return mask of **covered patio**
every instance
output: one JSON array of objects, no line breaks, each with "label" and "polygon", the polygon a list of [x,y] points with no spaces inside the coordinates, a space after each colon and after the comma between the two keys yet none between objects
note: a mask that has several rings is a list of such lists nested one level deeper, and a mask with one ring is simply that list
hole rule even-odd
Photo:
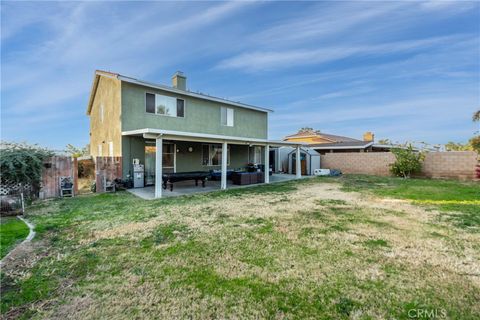
[{"label": "covered patio", "polygon": [[[122,132],[123,137],[141,137],[146,140],[154,141],[155,145],[155,185],[142,188],[137,188],[129,190],[134,194],[146,199],[159,198],[166,196],[175,196],[200,192],[206,192],[216,190],[224,190],[228,188],[232,188],[245,187],[241,185],[234,185],[227,179],[228,165],[229,159],[226,159],[230,152],[230,146],[245,146],[242,148],[255,146],[262,147],[263,153],[263,179],[262,183],[268,184],[270,182],[283,181],[301,178],[300,162],[297,163],[296,175],[276,174],[270,176],[269,172],[270,162],[269,164],[270,147],[288,146],[295,147],[299,157],[300,151],[300,147],[303,143],[246,138],[209,134],[207,134],[146,128],[144,129]],[[164,141],[173,142],[209,143],[219,145],[217,154],[222,158],[218,161],[220,181],[207,181],[205,187],[199,186],[195,186],[195,182],[189,181],[181,181],[175,182],[174,190],[163,189],[162,184],[164,174],[163,151]],[[195,171],[182,169],[182,172]],[[177,171],[173,169],[173,175]]]},{"label": "covered patio", "polygon": [[[221,181],[207,181],[205,188],[196,185],[190,181],[183,181],[178,183],[173,191],[168,190],[163,190],[162,197],[172,197],[204,193],[221,190]],[[155,186],[149,186],[142,188],[127,189],[127,191],[145,200],[151,200],[155,199]],[[298,179],[296,175],[288,174],[273,174],[270,178],[269,183],[281,182]],[[227,189],[247,188],[264,184],[265,183],[247,185],[243,186],[234,184],[230,181],[227,180]],[[304,176],[300,178],[306,177]]]}]

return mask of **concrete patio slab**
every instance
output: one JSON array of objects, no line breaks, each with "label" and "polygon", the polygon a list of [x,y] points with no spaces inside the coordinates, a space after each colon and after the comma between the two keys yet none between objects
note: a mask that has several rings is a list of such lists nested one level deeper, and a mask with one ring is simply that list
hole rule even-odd
[{"label": "concrete patio slab", "polygon": [[[220,181],[207,181],[206,186],[203,188],[199,182],[199,186],[195,186],[195,181],[182,181],[174,183],[173,191],[168,190],[163,190],[162,197],[172,197],[192,194],[199,193],[204,193],[209,192],[216,191],[220,190]],[[143,199],[147,200],[151,200],[155,199],[155,193],[154,186],[148,186],[143,188],[139,188],[127,189],[127,191]],[[296,179],[296,176],[291,174],[273,174],[270,178],[270,183],[282,182]],[[232,184],[231,181],[227,181],[227,189],[251,187],[260,185],[262,184],[242,185],[244,186],[236,185]],[[307,176],[302,176],[302,178],[307,178]]]}]

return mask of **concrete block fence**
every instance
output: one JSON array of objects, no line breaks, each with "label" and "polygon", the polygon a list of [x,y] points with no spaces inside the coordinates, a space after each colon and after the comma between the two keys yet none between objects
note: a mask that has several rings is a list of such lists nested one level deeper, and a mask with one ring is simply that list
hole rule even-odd
[{"label": "concrete block fence", "polygon": [[[476,179],[476,166],[480,164],[480,157],[475,151],[454,151],[450,152],[427,152],[423,164],[421,176],[436,178],[452,178],[464,180],[472,180]],[[343,173],[352,174],[367,174],[383,176],[390,176],[389,165],[395,162],[395,156],[389,152],[350,152],[348,153],[328,153],[321,156],[321,167],[331,169],[340,169]]]}]

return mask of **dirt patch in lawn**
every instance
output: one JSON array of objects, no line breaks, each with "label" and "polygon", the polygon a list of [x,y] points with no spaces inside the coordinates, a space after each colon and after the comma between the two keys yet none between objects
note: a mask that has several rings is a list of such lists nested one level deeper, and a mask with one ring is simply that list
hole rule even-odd
[{"label": "dirt patch in lawn", "polygon": [[5,258],[2,262],[1,268],[4,275],[8,277],[13,278],[13,277],[21,279],[30,275],[27,270],[30,270],[36,263],[40,259],[48,254],[47,247],[44,241],[32,241],[30,242],[24,242],[20,244],[11,252],[9,256]]}]

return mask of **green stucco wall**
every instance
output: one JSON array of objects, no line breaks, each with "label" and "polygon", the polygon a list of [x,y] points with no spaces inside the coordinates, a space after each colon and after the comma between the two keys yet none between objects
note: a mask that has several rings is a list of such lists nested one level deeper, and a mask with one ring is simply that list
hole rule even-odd
[{"label": "green stucco wall", "polygon": [[123,178],[126,179],[128,175],[132,176],[133,172],[133,159],[137,158],[140,159],[140,163],[143,164],[145,163],[145,143],[143,137],[127,136],[122,136],[122,150],[123,154],[122,163]]},{"label": "green stucco wall", "polygon": [[[268,123],[268,117],[267,113],[223,104],[181,95],[177,95],[167,92],[125,82],[122,82],[122,131],[127,131],[148,128],[212,134],[263,139],[267,139]],[[177,97],[185,100],[185,117],[181,118],[171,117],[146,113],[145,106],[145,92],[161,94],[167,96]],[[221,126],[220,122],[220,110],[221,106],[226,106],[234,109],[234,127]]]},{"label": "green stucco wall", "polygon": [[[221,166],[202,166],[202,143],[177,141],[171,141],[176,144],[176,147],[179,152],[176,153],[176,172],[201,171],[208,171],[214,169],[221,169]],[[134,158],[140,159],[140,164],[145,164],[145,140],[141,137],[122,137],[123,163],[123,177],[126,178],[128,174],[132,174],[133,167],[132,162]],[[249,149],[247,145],[230,145],[230,165],[228,165],[228,169],[235,169],[244,168],[248,162]],[[188,153],[188,147],[192,147],[193,151]]]}]

